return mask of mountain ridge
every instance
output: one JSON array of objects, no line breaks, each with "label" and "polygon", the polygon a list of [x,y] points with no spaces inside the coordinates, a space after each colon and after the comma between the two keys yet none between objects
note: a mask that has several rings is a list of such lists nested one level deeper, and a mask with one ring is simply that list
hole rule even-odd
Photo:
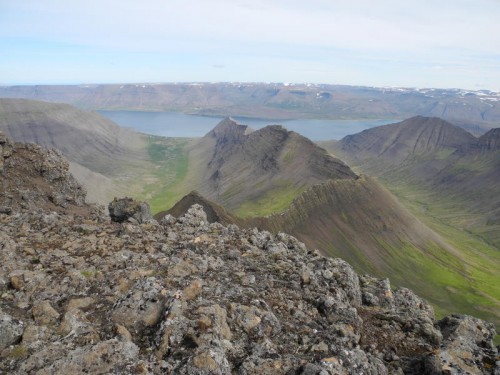
[{"label": "mountain ridge", "polygon": [[[357,169],[381,179],[388,186],[400,187],[403,195],[426,195],[424,202],[443,202],[443,209],[456,217],[455,224],[482,237],[488,242],[496,246],[500,244],[499,228],[500,204],[498,178],[500,174],[500,155],[498,145],[499,129],[492,129],[481,137],[477,138],[458,127],[443,121],[434,119],[413,118],[402,122],[370,129],[355,135],[349,136],[338,142],[323,142],[319,143],[333,154],[340,156]],[[438,123],[450,135],[445,142],[435,143],[433,148],[419,152],[413,152],[417,147],[418,135],[414,131],[424,123]],[[388,137],[396,138],[399,133],[404,133],[408,142],[398,142],[399,149],[395,152],[380,153],[380,145],[384,145]]]},{"label": "mountain ridge", "polygon": [[[241,125],[230,119],[225,119],[211,131],[192,146],[190,159],[192,164],[198,165],[192,169],[196,171],[195,181],[190,184],[203,195],[223,205],[231,210],[236,210],[245,201],[256,201],[271,191],[285,190],[293,196],[313,184],[329,179],[356,178],[356,174],[342,161],[333,157],[306,138],[294,132],[290,132],[281,126],[273,125],[254,131],[249,131],[248,127]],[[307,159],[301,156],[308,155]]]}]

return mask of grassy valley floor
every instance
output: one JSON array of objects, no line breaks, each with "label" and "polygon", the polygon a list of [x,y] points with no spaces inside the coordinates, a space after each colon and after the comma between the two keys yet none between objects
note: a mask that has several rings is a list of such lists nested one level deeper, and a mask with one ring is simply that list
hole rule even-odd
[{"label": "grassy valley floor", "polygon": [[[417,283],[412,283],[411,287],[422,296],[435,294],[437,298],[444,291],[451,303],[462,312],[480,317],[493,322],[498,330],[500,326],[500,275],[498,271],[500,267],[500,253],[499,249],[485,241],[485,239],[463,227],[463,223],[475,219],[462,214],[459,205],[441,196],[437,197],[432,192],[426,191],[410,184],[389,182],[385,181],[387,188],[416,216],[428,226],[448,241],[458,253],[443,258],[443,254],[435,253],[430,250],[434,257],[422,257],[419,261],[425,263],[423,267],[429,271],[425,274],[420,276],[432,281],[437,291],[422,290]],[[438,314],[445,315],[452,310],[445,301],[431,298]],[[397,278],[391,278],[397,285],[406,280]],[[500,336],[497,335],[496,341],[500,343]],[[413,279],[419,281],[417,277]]]}]

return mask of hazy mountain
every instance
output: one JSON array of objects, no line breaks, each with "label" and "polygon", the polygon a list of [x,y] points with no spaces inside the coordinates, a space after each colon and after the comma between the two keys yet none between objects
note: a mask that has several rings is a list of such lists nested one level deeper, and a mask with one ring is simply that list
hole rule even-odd
[{"label": "hazy mountain", "polygon": [[309,118],[358,119],[369,118],[402,119],[417,115],[442,117],[475,133],[482,133],[500,121],[500,94],[495,92],[452,89],[383,88],[352,86],[312,84],[216,83],[172,83],[166,84],[81,85],[77,86],[22,86],[0,87],[0,97],[24,98],[57,102],[63,102],[87,109],[118,109],[168,111],[224,116],[231,115],[275,119]]},{"label": "hazy mountain", "polygon": [[478,141],[479,145],[478,150],[485,152],[494,152],[500,150],[500,128],[492,129],[485,134],[480,137]]},{"label": "hazy mountain", "polygon": [[357,134],[344,137],[335,148],[352,160],[365,163],[370,160],[374,162],[375,157],[378,165],[380,159],[389,164],[399,165],[419,156],[424,156],[431,153],[446,151],[455,151],[461,146],[475,142],[476,138],[464,130],[441,119],[416,116],[398,123],[381,126],[365,130]]},{"label": "hazy mountain", "polygon": [[149,157],[147,151],[147,137],[128,129],[122,128],[96,113],[83,111],[66,104],[56,104],[20,99],[0,99],[0,129],[12,139],[18,142],[29,142],[60,150],[70,161],[72,171],[88,192],[88,199],[102,203],[107,202],[114,195],[124,194],[130,186],[125,187],[121,186],[130,183],[127,179],[127,173],[135,169],[142,169],[149,164]]}]

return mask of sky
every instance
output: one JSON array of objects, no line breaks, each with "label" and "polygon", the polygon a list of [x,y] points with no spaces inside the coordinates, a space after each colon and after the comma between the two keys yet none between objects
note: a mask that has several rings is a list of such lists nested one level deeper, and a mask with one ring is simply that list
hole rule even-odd
[{"label": "sky", "polygon": [[500,0],[179,0],[0,0],[0,85],[43,84],[190,82],[268,82],[344,84],[348,85],[480,89],[500,91]]}]

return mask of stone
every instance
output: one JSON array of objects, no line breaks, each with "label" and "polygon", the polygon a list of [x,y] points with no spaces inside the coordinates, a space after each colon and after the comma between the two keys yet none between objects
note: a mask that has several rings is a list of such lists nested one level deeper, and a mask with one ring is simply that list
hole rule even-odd
[{"label": "stone", "polygon": [[202,291],[203,284],[203,280],[197,279],[192,281],[190,285],[183,289],[182,294],[182,295],[184,299],[189,300],[196,298]]},{"label": "stone", "polygon": [[60,315],[52,306],[49,301],[43,301],[34,305],[32,311],[33,317],[36,323],[40,325],[52,325],[56,323],[59,319]]},{"label": "stone", "polygon": [[161,292],[163,289],[155,277],[146,277],[137,280],[131,288],[115,304],[111,313],[111,318],[114,323],[125,327],[131,333],[134,340],[139,339],[145,330],[156,325],[162,317],[162,313],[164,309],[166,298]]},{"label": "stone", "polygon": [[5,313],[0,310],[0,351],[5,348],[11,345],[18,343],[21,339],[24,330],[25,324],[21,321],[20,321]]},{"label": "stone", "polygon": [[140,224],[150,221],[152,217],[149,206],[146,202],[139,202],[133,199],[128,197],[122,198],[116,198],[108,204],[108,209],[111,220],[115,222],[124,222],[131,219],[135,222]]}]

